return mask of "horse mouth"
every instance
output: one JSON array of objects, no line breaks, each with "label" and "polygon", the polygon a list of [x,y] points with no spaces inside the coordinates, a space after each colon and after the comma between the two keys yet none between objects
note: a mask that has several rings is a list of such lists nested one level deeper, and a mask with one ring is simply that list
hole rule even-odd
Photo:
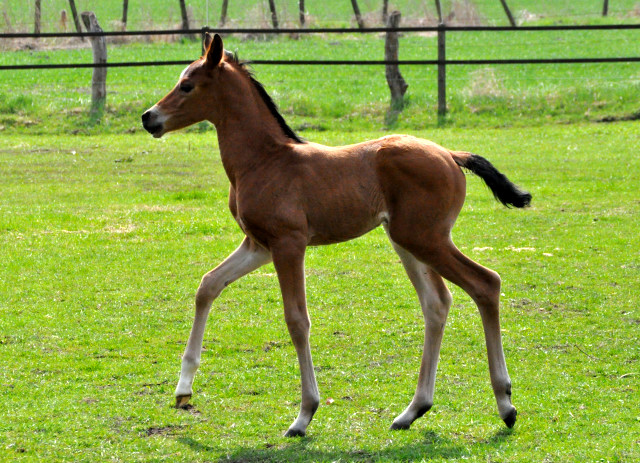
[{"label": "horse mouth", "polygon": [[156,125],[158,126],[151,127],[146,130],[155,138],[161,138],[164,133],[163,127],[160,125]]},{"label": "horse mouth", "polygon": [[155,138],[160,138],[164,133],[164,125],[162,121],[158,121],[158,116],[152,110],[145,112],[142,116],[142,124],[145,130],[151,134]]},{"label": "horse mouth", "polygon": [[147,122],[144,122],[143,125],[144,129],[148,132],[155,138],[160,138],[163,134],[164,133],[162,124],[151,124]]}]

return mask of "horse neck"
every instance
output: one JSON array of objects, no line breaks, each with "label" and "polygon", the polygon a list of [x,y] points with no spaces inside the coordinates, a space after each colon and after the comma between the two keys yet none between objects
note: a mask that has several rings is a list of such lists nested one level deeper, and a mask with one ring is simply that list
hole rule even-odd
[{"label": "horse neck", "polygon": [[222,109],[221,113],[213,122],[216,127],[222,161],[230,181],[235,185],[236,178],[245,172],[254,170],[256,166],[262,163],[265,157],[272,156],[287,145],[290,141],[278,124],[276,120],[249,81],[248,81],[246,86],[242,90],[231,95],[227,94],[223,95],[219,104]]}]

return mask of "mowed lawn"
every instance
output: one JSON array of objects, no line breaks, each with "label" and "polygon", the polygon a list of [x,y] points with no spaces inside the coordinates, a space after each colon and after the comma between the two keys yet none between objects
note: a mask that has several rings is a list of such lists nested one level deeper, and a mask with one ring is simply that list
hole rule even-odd
[{"label": "mowed lawn", "polygon": [[[410,402],[416,382],[423,337],[422,319],[415,295],[382,229],[347,244],[309,249],[307,256],[308,302],[313,323],[311,340],[322,402],[306,438],[282,438],[299,405],[299,376],[294,350],[288,338],[272,264],[231,285],[215,303],[209,321],[191,411],[173,410],[173,392],[193,313],[193,298],[201,275],[228,255],[243,239],[226,206],[228,184],[220,163],[214,132],[183,133],[156,140],[142,133],[94,136],[3,134],[0,152],[0,461],[234,461],[238,462],[287,461],[638,461],[640,457],[639,362],[640,276],[638,122],[497,129],[440,129],[411,133],[487,157],[512,180],[533,192],[533,206],[525,211],[501,208],[478,178],[468,176],[468,200],[454,230],[454,240],[466,254],[502,274],[502,334],[519,416],[514,430],[507,430],[498,416],[490,385],[480,318],[470,298],[456,288],[441,353],[434,408],[408,431],[389,432],[390,421]],[[304,132],[306,138],[328,144],[343,144],[381,136],[383,132]]]}]

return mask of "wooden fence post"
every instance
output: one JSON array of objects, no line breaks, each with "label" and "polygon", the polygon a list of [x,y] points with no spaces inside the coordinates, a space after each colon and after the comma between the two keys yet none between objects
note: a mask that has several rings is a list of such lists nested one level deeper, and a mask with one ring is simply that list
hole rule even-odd
[{"label": "wooden fence post", "polygon": [[34,34],[40,34],[41,30],[41,0],[35,0],[34,24]]},{"label": "wooden fence post", "polygon": [[440,23],[438,26],[437,36],[438,54],[438,74],[437,78],[438,90],[438,115],[439,123],[444,116],[445,116],[447,111],[446,100],[446,46],[445,37],[446,27],[444,23]]},{"label": "wooden fence post", "polygon": [[[82,29],[78,15],[75,3],[75,0],[69,0],[70,8],[76,30],[79,34],[82,34]],[[84,37],[80,35],[80,39],[84,41]]]},{"label": "wooden fence post", "polygon": [[123,9],[122,20],[123,30],[126,30],[127,25],[128,7],[128,0],[123,0]]},{"label": "wooden fence post", "polygon": [[227,16],[228,4],[228,0],[223,0],[222,3],[221,13],[219,25],[220,27],[224,27],[226,22]]},{"label": "wooden fence post", "polygon": [[365,25],[358,5],[357,0],[351,0],[352,5],[356,19],[357,22],[360,29],[364,29]]},{"label": "wooden fence post", "polygon": [[[92,100],[90,113],[94,116],[99,117],[103,111],[106,100],[106,87],[107,67],[94,67],[92,77]],[[89,39],[92,46],[94,64],[106,64],[107,60],[106,40],[104,36],[91,36]],[[102,33],[103,31],[98,23],[96,16],[93,12],[83,12],[81,15],[83,22],[88,32],[97,33]]]},{"label": "wooden fence post", "polygon": [[500,0],[504,10],[512,27],[517,27],[517,25],[513,16],[506,2],[506,0]]},{"label": "wooden fence post", "polygon": [[[397,64],[386,64],[385,69],[385,76],[391,92],[391,111],[395,111],[399,112],[404,106],[403,97],[406,92],[408,85],[400,73],[399,68]],[[385,47],[385,61],[398,61],[399,52],[398,33],[395,31],[388,31],[386,34]],[[399,25],[402,14],[398,11],[393,11],[388,19],[387,26],[390,29],[396,29]]]},{"label": "wooden fence post", "polygon": [[608,0],[604,0],[602,16],[607,16],[608,14]]},{"label": "wooden fence post", "polygon": [[274,0],[269,0],[269,6],[271,14],[272,24],[274,29],[278,29],[278,21],[276,9]]},{"label": "wooden fence post", "polygon": [[305,15],[305,4],[304,0],[299,0],[299,16],[300,26],[304,28],[306,20]]}]

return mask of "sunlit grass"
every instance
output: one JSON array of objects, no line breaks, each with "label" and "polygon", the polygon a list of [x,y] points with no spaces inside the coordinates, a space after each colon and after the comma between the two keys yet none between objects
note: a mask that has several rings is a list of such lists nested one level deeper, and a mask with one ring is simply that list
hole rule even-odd
[{"label": "sunlit grass", "polygon": [[[468,199],[454,231],[454,241],[472,258],[498,271],[503,277],[502,315],[504,344],[519,416],[514,431],[507,431],[498,416],[490,387],[480,319],[470,299],[457,288],[444,339],[434,409],[407,432],[388,432],[392,418],[406,406],[415,388],[422,340],[422,322],[415,294],[381,229],[351,243],[309,249],[307,257],[308,300],[313,324],[311,341],[323,403],[303,440],[280,437],[297,412],[300,391],[297,364],[282,316],[281,300],[271,264],[230,286],[215,303],[205,338],[202,367],[197,376],[191,412],[172,410],[172,395],[191,321],[194,294],[201,275],[229,254],[243,237],[226,209],[227,182],[217,153],[214,133],[177,134],[157,141],[144,134],[87,136],[3,135],[0,156],[0,388],[0,459],[8,461],[411,461],[432,460],[507,461],[634,461],[640,457],[638,438],[638,290],[637,186],[640,180],[636,123],[619,124],[471,130],[459,128],[412,132],[456,149],[467,149],[490,158],[509,177],[533,193],[533,207],[525,211],[500,208],[478,178],[468,177]],[[378,137],[381,132],[324,132],[307,132],[310,139],[332,145]]]},{"label": "sunlit grass", "polygon": [[[640,108],[636,98],[640,88],[640,75],[634,63],[591,64],[447,66],[447,117],[437,118],[437,74],[434,66],[402,66],[401,71],[409,86],[403,111],[388,127],[389,93],[382,66],[289,66],[255,65],[254,70],[293,127],[299,131],[332,129],[337,123],[346,131],[379,130],[418,130],[445,125],[464,127],[524,126],[612,119],[636,118]],[[158,100],[175,84],[183,66],[109,68],[107,79],[107,103],[103,116],[99,120],[89,117],[91,69],[22,71],[3,71],[0,75],[0,131],[27,133],[119,133],[140,131],[139,115]],[[452,32],[447,35],[447,57],[451,59],[616,57],[640,54],[638,31],[504,32]],[[384,59],[384,40],[381,35],[368,35],[283,37],[265,41],[225,37],[227,49],[238,51],[241,59]],[[109,60],[113,62],[142,61],[195,60],[201,52],[199,43],[187,42],[109,45]],[[8,52],[0,55],[0,63],[8,64],[89,62],[91,51],[85,47],[80,49]],[[400,59],[436,59],[436,41],[435,37],[406,34],[400,41]]]}]

